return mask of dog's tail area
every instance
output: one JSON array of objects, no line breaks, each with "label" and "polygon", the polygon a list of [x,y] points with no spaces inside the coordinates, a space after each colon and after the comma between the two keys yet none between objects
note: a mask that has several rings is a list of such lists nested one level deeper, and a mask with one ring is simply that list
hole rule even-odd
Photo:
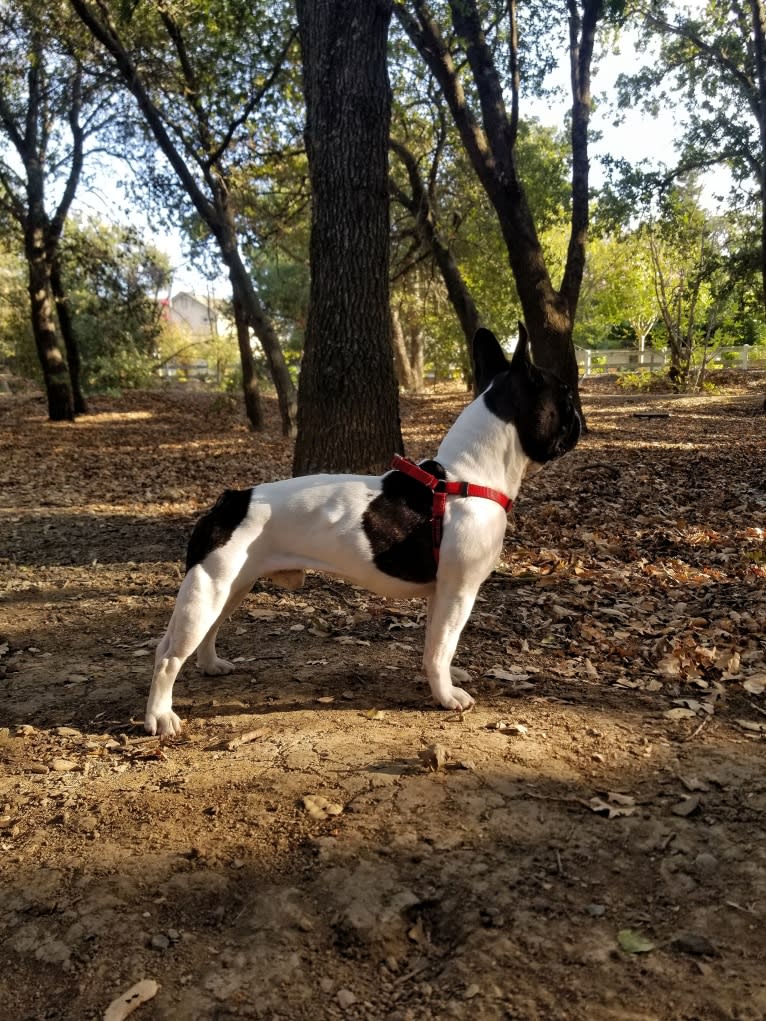
[{"label": "dog's tail area", "polygon": [[186,573],[203,561],[210,552],[225,545],[247,514],[250,505],[253,489],[244,490],[226,490],[211,509],[206,512],[196,523],[188,544],[186,558]]}]

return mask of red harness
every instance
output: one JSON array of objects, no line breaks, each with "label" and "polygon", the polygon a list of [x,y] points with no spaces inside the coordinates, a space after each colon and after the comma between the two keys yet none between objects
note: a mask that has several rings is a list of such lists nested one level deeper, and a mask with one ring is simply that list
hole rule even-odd
[{"label": "red harness", "polygon": [[432,515],[431,519],[433,552],[435,562],[438,566],[443,529],[443,521],[448,494],[465,497],[473,496],[491,500],[501,505],[506,513],[511,509],[513,501],[500,491],[486,487],[464,482],[442,480],[424,470],[414,462],[395,454],[391,468],[400,471],[423,484],[433,492]]}]

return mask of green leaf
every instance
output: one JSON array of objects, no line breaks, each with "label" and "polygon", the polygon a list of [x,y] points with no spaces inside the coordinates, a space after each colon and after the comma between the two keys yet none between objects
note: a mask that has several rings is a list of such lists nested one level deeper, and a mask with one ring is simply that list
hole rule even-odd
[{"label": "green leaf", "polygon": [[640,933],[631,929],[621,929],[617,935],[618,943],[623,950],[628,953],[647,953],[654,949],[655,945]]}]

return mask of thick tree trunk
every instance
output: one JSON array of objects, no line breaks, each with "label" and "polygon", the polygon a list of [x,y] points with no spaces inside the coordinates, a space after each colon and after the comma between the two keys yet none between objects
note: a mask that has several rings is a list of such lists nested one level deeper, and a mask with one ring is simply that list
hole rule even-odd
[{"label": "thick tree trunk", "polygon": [[52,294],[55,304],[60,331],[65,347],[72,390],[74,411],[76,415],[88,413],[87,403],[81,389],[81,363],[78,344],[72,321],[70,309],[61,274],[59,258],[56,254],[49,258],[49,269]]},{"label": "thick tree trunk", "polygon": [[49,418],[53,421],[74,421],[74,406],[68,366],[61,350],[54,323],[48,261],[45,256],[44,232],[42,227],[29,225],[26,231],[25,251],[28,267],[32,326],[36,347],[42,370],[48,404]]},{"label": "thick tree trunk", "polygon": [[402,450],[397,388],[392,354],[389,279],[388,137],[391,99],[386,64],[387,35],[392,6],[385,0],[298,0],[297,9],[302,48],[307,118],[305,134],[313,196],[310,250],[311,282],[304,355],[299,385],[298,432],[294,463],[296,475],[325,470],[379,472],[387,468],[393,453]]},{"label": "thick tree trunk", "polygon": [[238,287],[232,279],[232,300],[242,372],[242,382],[245,407],[248,420],[253,431],[259,431],[263,429],[263,416],[250,339],[250,328],[248,315]]}]

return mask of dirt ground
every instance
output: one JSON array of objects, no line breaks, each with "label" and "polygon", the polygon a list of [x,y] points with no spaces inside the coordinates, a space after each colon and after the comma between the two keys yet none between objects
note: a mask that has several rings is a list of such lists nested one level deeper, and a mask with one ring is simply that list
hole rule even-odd
[{"label": "dirt ground", "polygon": [[[154,981],[135,1019],[292,1019],[588,1021],[758,1021],[766,1016],[766,416],[760,414],[765,380],[750,376],[703,397],[627,396],[604,383],[583,386],[590,432],[576,450],[528,483],[511,517],[503,559],[483,589],[455,661],[470,672],[477,708],[463,717],[431,707],[419,669],[425,606],[388,601],[314,575],[301,592],[261,587],[221,632],[220,650],[240,666],[229,678],[204,678],[188,663],[175,690],[186,731],[175,741],[145,737],[141,725],[155,644],[169,618],[191,522],[226,486],[240,487],[289,473],[290,450],[277,434],[274,408],[267,437],[249,434],[235,405],[205,394],[144,394],[93,400],[94,413],[75,424],[51,425],[38,395],[0,397],[0,1019],[101,1019],[113,1001],[140,980]],[[443,387],[402,403],[409,455],[431,455],[466,395]]]}]

